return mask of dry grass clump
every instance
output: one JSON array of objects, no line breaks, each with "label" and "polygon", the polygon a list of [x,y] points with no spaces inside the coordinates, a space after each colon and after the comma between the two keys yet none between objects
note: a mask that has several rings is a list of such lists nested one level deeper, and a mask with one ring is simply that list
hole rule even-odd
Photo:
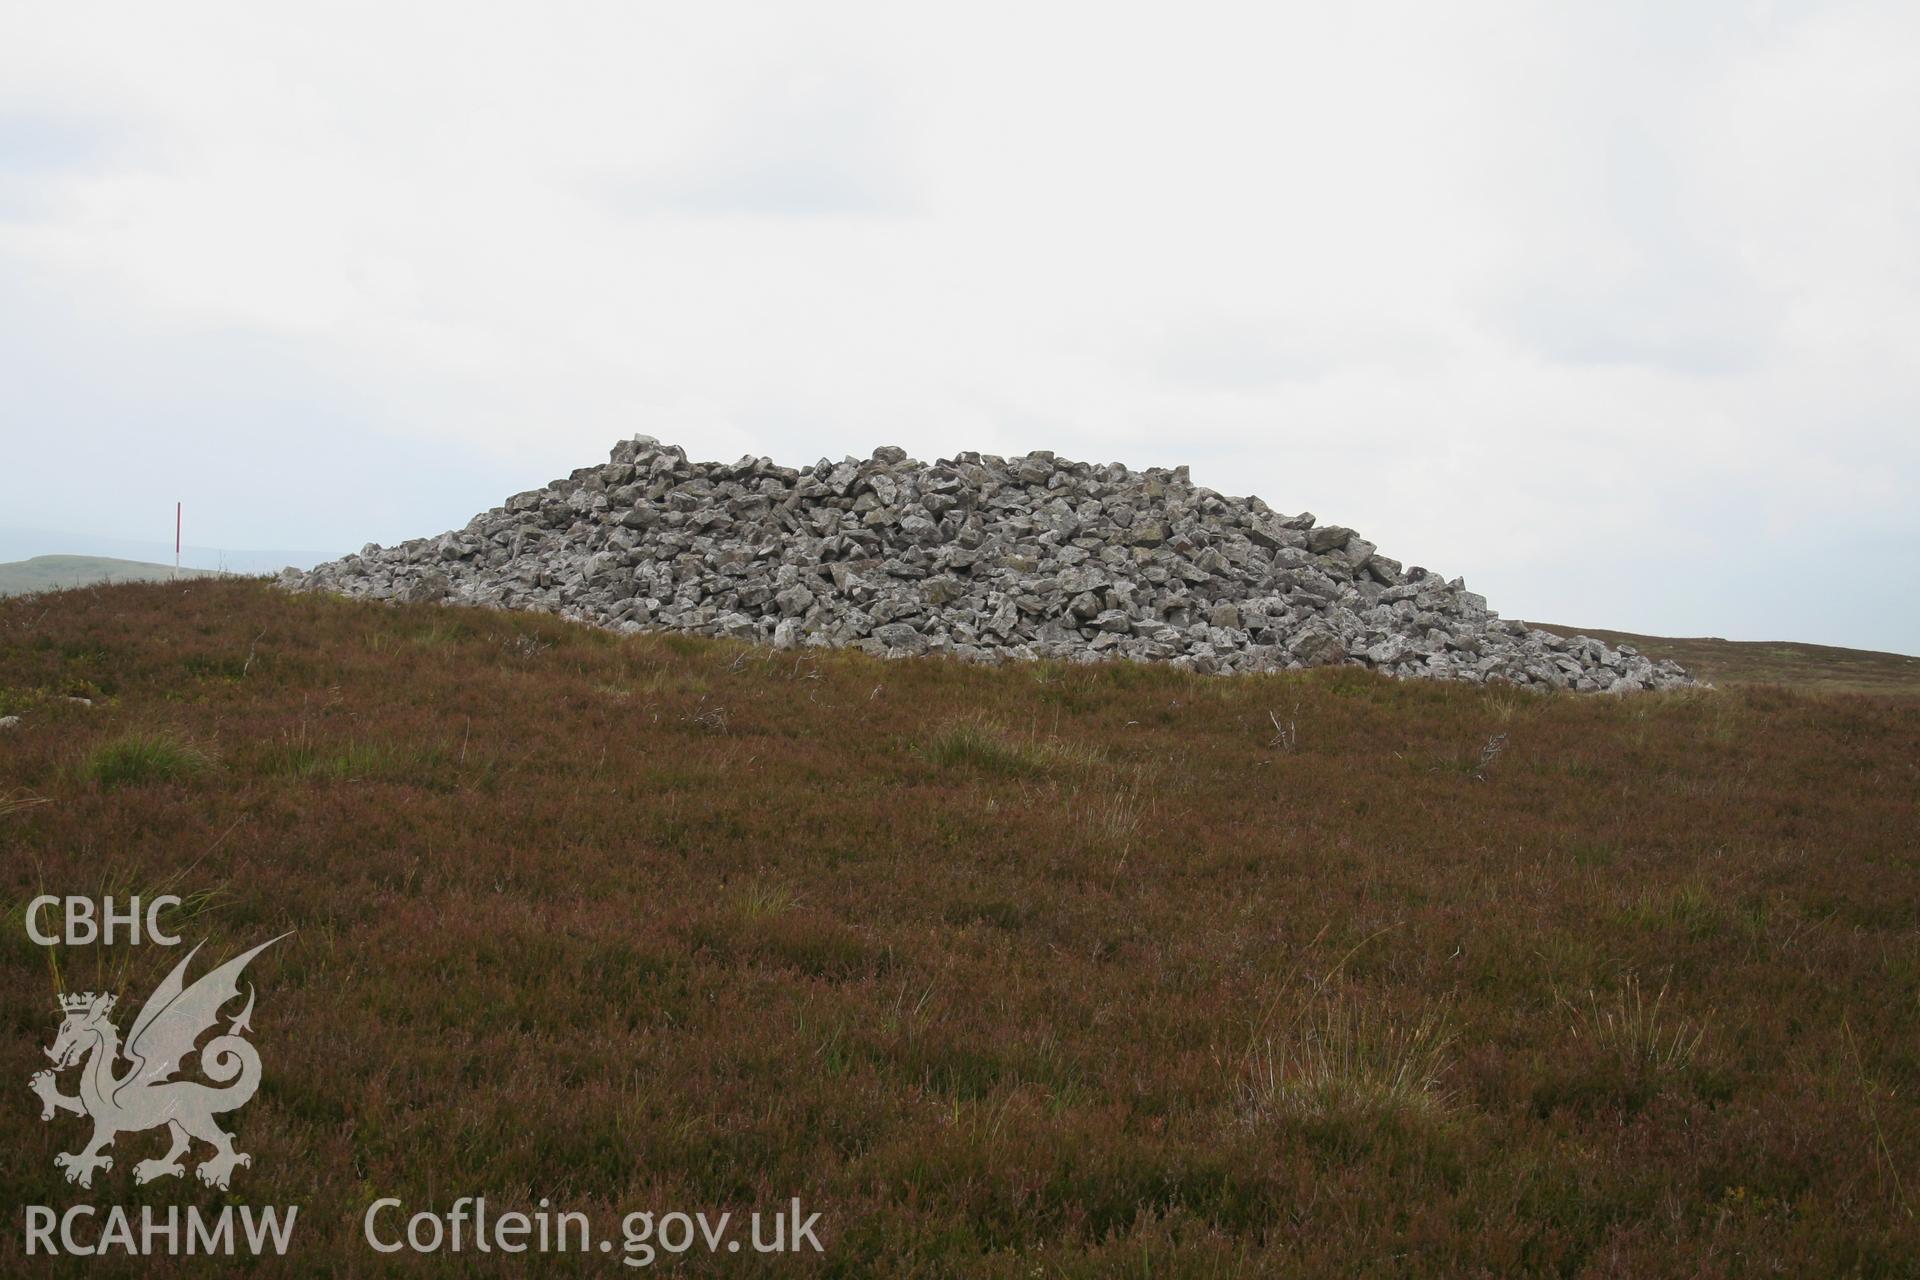
[{"label": "dry grass clump", "polygon": [[0,795],[0,818],[51,802],[47,797],[34,795],[22,789],[17,788]]},{"label": "dry grass clump", "polygon": [[1596,1044],[1630,1074],[1657,1075],[1681,1073],[1692,1066],[1706,1036],[1706,1025],[1678,1015],[1666,1006],[1668,988],[1664,983],[1650,1002],[1646,999],[1637,977],[1629,974],[1615,991],[1604,999],[1590,988],[1583,1003],[1566,1002],[1575,1018],[1571,1034]]},{"label": "dry grass clump", "polygon": [[1137,779],[1112,788],[1073,797],[1089,829],[1095,837],[1125,856],[1142,836],[1148,813],[1146,789]]},{"label": "dry grass clump", "polygon": [[1260,1122],[1280,1115],[1319,1120],[1353,1120],[1434,1115],[1446,1110],[1450,1094],[1441,1086],[1456,1035],[1445,1010],[1427,1010],[1410,1017],[1348,994],[1337,994],[1320,999],[1279,1038],[1266,1040],[1251,1060],[1242,1091],[1249,1119]]}]

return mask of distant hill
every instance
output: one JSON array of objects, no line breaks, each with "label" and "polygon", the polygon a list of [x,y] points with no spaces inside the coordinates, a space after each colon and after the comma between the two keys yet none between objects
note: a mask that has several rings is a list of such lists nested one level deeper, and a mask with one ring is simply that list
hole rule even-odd
[{"label": "distant hill", "polygon": [[1646,636],[1600,628],[1566,626],[1529,620],[1529,624],[1565,636],[1585,634],[1615,645],[1631,644],[1650,657],[1676,660],[1698,678],[1717,684],[1777,684],[1827,692],[1920,695],[1920,657],[1786,641],[1733,641],[1712,637],[1684,638]]},{"label": "distant hill", "polygon": [[[82,587],[108,582],[149,581],[170,579],[176,570],[170,565],[94,556],[44,555],[17,562],[0,563],[0,596]],[[219,571],[183,568],[178,571],[181,577],[223,576]]]}]

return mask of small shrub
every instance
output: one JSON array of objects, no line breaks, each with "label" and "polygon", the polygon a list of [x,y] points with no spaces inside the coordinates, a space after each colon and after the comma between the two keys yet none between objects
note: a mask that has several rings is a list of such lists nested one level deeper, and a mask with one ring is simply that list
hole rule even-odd
[{"label": "small shrub", "polygon": [[81,775],[105,788],[181,780],[206,771],[215,764],[212,754],[182,735],[170,730],[129,732],[95,747],[82,764]]},{"label": "small shrub", "polygon": [[680,722],[710,734],[725,736],[729,731],[729,715],[726,707],[718,704],[708,705],[708,698],[703,693],[694,708],[681,715]]},{"label": "small shrub", "polygon": [[550,640],[543,640],[537,636],[521,632],[516,632],[503,637],[500,642],[502,651],[510,657],[526,660],[532,660],[552,649],[554,642]]},{"label": "small shrub", "polygon": [[1025,927],[1035,914],[1032,904],[998,899],[970,899],[950,903],[944,908],[942,917],[948,924],[960,927],[981,924],[1008,931],[1014,931]]},{"label": "small shrub", "polygon": [[1478,752],[1472,756],[1452,754],[1440,755],[1433,767],[1432,772],[1455,772],[1477,781],[1486,781],[1489,770],[1505,750],[1508,742],[1508,736],[1504,731],[1490,736],[1482,745]]},{"label": "small shrub", "polygon": [[22,688],[0,687],[0,716],[17,715],[32,709],[45,700],[46,694],[41,690]]},{"label": "small shrub", "polygon": [[764,966],[788,969],[830,982],[850,981],[884,972],[889,960],[885,950],[873,947],[856,929],[822,914],[791,910],[757,918],[735,940],[741,954]]}]

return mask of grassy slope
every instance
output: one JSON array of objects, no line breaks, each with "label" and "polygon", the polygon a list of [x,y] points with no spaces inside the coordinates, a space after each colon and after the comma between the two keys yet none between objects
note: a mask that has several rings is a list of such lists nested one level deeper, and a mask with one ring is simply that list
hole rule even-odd
[{"label": "grassy slope", "polygon": [[[44,555],[21,561],[0,563],[0,596],[67,589],[104,583],[167,580],[174,576],[173,566],[105,557],[58,555]],[[218,571],[181,568],[180,577],[197,577],[213,575]]]},{"label": "grassy slope", "polygon": [[1535,623],[1531,624],[1562,635],[1586,634],[1616,644],[1629,642],[1651,657],[1676,659],[1697,676],[1716,684],[1743,683],[1780,684],[1807,690],[1920,696],[1920,657],[1784,641],[1744,642],[1712,638],[1653,637],[1602,629]]},{"label": "grassy slope", "polygon": [[[215,1201],[194,1182],[135,1189],[128,1170],[161,1140],[128,1136],[91,1194],[64,1186],[50,1162],[82,1133],[73,1117],[43,1125],[23,1083],[54,1031],[48,954],[25,941],[18,907],[37,891],[206,894],[184,931],[219,958],[289,927],[300,932],[255,964],[264,1089],[233,1123],[256,1162],[234,1184],[238,1200],[302,1204],[294,1273],[374,1274],[356,1214],[372,1198],[486,1193],[497,1211],[544,1195],[609,1221],[625,1210],[805,1203],[825,1214],[827,1274],[1259,1275],[1281,1265],[1309,1273],[1912,1274],[1920,1262],[1920,784],[1920,701],[1748,688],[1606,700],[1388,681],[1358,670],[1224,680],[1126,666],[987,668],[755,650],[687,638],[620,638],[546,618],[281,596],[252,581],[116,586],[0,606],[0,697],[26,718],[0,745],[5,1052],[11,1080],[0,1195],[9,1205]],[[114,986],[134,1008],[178,953],[74,947],[57,956],[68,986]],[[1451,1043],[1417,1032],[1441,1017]],[[92,710],[51,695],[97,693]],[[0,1271],[21,1245],[0,1235]]]}]

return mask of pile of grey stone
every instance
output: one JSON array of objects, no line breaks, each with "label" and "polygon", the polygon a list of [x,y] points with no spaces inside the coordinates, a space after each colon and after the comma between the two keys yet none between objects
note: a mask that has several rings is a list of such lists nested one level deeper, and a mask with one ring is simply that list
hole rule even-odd
[{"label": "pile of grey stone", "polygon": [[1392,675],[1621,693],[1693,684],[1683,668],[1587,637],[1568,639],[1499,618],[1461,581],[1388,558],[1353,530],[1271,510],[1259,498],[1230,498],[1192,483],[1186,470],[1071,462],[1042,451],[1010,459],[970,452],[926,465],[894,447],[796,469],[751,456],[732,463],[692,463],[683,449],[640,436],[615,446],[609,462],[515,496],[455,531],[282,574],[281,585],[358,597],[548,611],[621,631],[664,630],[743,638],[783,648],[850,646],[885,655],[936,653],[971,659],[1157,660],[1212,674],[1357,663]]}]

